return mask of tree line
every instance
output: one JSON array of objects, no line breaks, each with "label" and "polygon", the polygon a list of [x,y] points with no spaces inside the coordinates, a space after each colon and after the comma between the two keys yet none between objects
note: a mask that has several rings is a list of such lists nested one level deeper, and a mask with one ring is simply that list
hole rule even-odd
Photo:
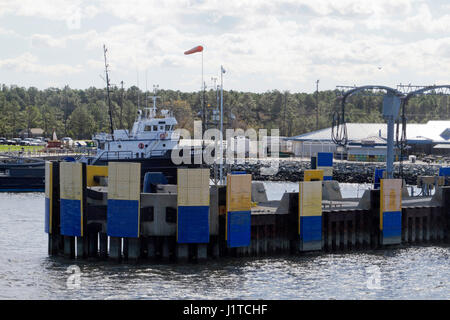
[{"label": "tree line", "polygon": [[[75,139],[90,139],[95,132],[110,132],[109,113],[105,88],[72,89],[68,86],[62,88],[49,88],[42,90],[32,87],[26,88],[13,85],[9,86],[2,84],[0,94],[0,136],[9,138],[17,137],[20,131],[38,127],[43,129],[46,137],[51,137],[54,130],[58,137],[69,136]],[[226,128],[279,129],[282,136],[292,136],[316,130],[317,102],[319,106],[318,129],[330,127],[333,112],[339,109],[339,92],[335,90],[322,91],[318,93],[294,93],[275,90],[260,93],[242,92],[230,90],[224,92],[224,122]],[[138,108],[151,107],[153,93],[140,90],[137,86],[133,86],[126,89],[113,87],[110,94],[114,129],[131,129],[136,117]],[[180,128],[185,128],[192,132],[194,120],[201,119],[203,92],[184,92],[172,90],[160,90],[158,94],[161,98],[158,102],[158,107],[172,111],[177,119]],[[447,96],[426,95],[410,99],[407,111],[408,122],[424,123],[430,120],[443,120],[449,118],[449,102]],[[346,107],[346,122],[384,122],[381,112],[382,104],[382,96],[354,95],[348,101]],[[208,118],[212,115],[212,111],[217,107],[217,91],[209,90],[204,93],[205,102]]]}]

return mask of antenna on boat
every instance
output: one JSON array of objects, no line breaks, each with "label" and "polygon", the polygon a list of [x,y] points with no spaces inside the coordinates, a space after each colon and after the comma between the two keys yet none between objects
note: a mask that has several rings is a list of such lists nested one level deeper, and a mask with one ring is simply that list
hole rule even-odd
[{"label": "antenna on boat", "polygon": [[146,86],[145,90],[146,88],[145,95],[145,107],[148,108],[148,87],[147,83],[148,69],[146,71],[145,80]]},{"label": "antenna on boat", "polygon": [[153,107],[151,109],[151,117],[156,117],[157,108],[156,107],[156,102],[157,98],[160,98],[160,96],[157,96],[157,91],[159,87],[159,85],[153,85],[153,92],[154,94],[152,98],[153,100]]},{"label": "antenna on boat", "polygon": [[140,108],[140,95],[139,80],[139,72],[137,69],[136,73],[137,71],[137,89],[138,87],[137,93],[138,111]]},{"label": "antenna on boat", "polygon": [[106,56],[107,50],[105,45],[103,45],[104,53],[105,68],[106,82],[107,98],[109,110],[110,122],[110,128],[112,139],[113,140],[114,140],[114,136],[113,117],[111,104],[110,95],[110,85],[108,71],[108,65]]}]

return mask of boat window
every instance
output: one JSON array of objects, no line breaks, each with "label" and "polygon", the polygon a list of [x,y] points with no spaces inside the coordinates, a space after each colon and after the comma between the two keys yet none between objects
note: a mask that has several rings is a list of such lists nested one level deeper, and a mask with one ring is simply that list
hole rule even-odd
[{"label": "boat window", "polygon": [[159,125],[159,130],[162,131],[164,130],[164,126],[162,124],[160,127]]},{"label": "boat window", "polygon": [[153,125],[153,131],[158,131],[157,128],[157,126],[155,125]]},{"label": "boat window", "polygon": [[144,131],[152,131],[151,128],[152,130],[152,126],[151,125],[147,125],[144,127]]},{"label": "boat window", "polygon": [[165,131],[170,131],[171,130],[171,126],[170,125],[166,125],[165,128],[166,128]]}]

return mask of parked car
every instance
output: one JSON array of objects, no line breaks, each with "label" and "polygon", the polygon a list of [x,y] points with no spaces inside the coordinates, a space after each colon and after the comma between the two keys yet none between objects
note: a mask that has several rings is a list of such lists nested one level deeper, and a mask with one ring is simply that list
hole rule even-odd
[{"label": "parked car", "polygon": [[34,146],[41,146],[41,145],[45,146],[47,143],[39,139],[32,139],[34,140],[30,141],[31,145]]},{"label": "parked car", "polygon": [[31,144],[31,142],[27,140],[23,140],[19,142],[19,145],[24,146],[30,146]]},{"label": "parked car", "polygon": [[66,146],[71,147],[73,146],[74,142],[72,139],[73,138],[67,137],[65,137],[61,139],[61,143]]},{"label": "parked car", "polygon": [[6,144],[7,139],[2,137],[0,137],[0,144]]},{"label": "parked car", "polygon": [[20,142],[23,140],[19,138],[12,138],[11,141],[12,141],[11,145],[20,145]]}]

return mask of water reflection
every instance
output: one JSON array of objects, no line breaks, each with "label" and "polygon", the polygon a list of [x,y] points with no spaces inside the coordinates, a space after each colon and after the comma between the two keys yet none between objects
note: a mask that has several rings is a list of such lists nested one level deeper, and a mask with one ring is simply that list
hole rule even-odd
[{"label": "water reflection", "polygon": [[[47,256],[47,237],[43,230],[43,194],[0,194],[0,203],[2,210],[0,217],[0,298],[5,299],[394,299],[449,299],[450,246],[418,246],[394,249],[341,254],[310,254],[299,256],[282,256],[238,259],[234,258],[217,260],[199,264],[118,264],[113,262],[83,261]],[[75,263],[81,270],[80,289],[68,289],[67,284],[68,277],[67,268]],[[381,279],[381,289],[368,289],[367,283],[369,275],[367,267],[379,267]]]}]

